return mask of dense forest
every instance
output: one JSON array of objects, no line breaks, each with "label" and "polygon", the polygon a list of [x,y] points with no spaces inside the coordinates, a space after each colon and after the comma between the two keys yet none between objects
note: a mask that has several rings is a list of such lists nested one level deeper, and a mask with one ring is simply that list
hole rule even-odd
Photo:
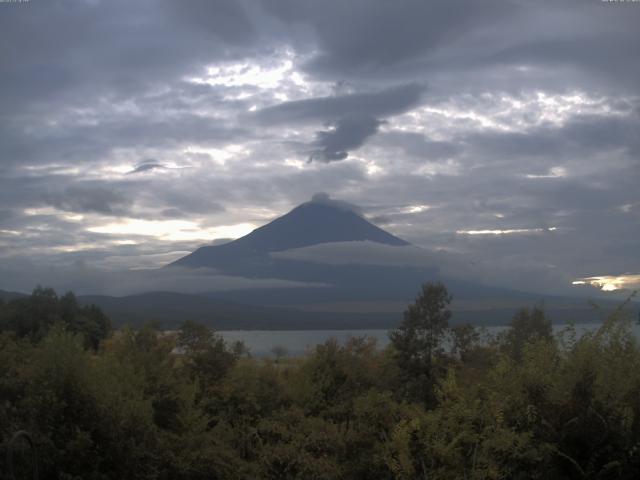
[{"label": "dense forest", "polygon": [[[560,335],[553,336],[551,325],[540,308],[524,308],[513,319],[510,328],[496,338],[483,338],[471,325],[450,327],[449,295],[442,284],[425,284],[398,328],[390,333],[391,344],[381,351],[369,338],[354,338],[343,345],[332,339],[300,358],[288,358],[283,350],[275,350],[273,358],[253,358],[241,344],[227,345],[217,333],[187,320],[177,332],[163,332],[152,325],[113,331],[108,318],[96,307],[80,306],[72,293],[59,297],[50,289],[37,288],[31,296],[0,303],[0,472],[9,479],[6,455],[15,431],[28,431],[36,447],[40,478],[79,479],[521,479],[636,479],[640,470],[640,349],[623,306],[604,319],[600,328],[579,336],[571,325]],[[14,464],[28,460],[15,454]],[[19,468],[33,468],[28,461]]]}]

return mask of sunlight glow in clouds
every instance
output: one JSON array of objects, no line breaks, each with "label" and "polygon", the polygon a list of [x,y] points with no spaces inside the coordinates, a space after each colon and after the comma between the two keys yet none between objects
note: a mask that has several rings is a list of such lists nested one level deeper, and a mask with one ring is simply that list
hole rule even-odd
[{"label": "sunlight glow in clouds", "polygon": [[240,87],[245,86],[266,89],[275,89],[287,79],[297,86],[305,90],[309,86],[300,72],[295,71],[293,59],[294,55],[292,51],[285,51],[279,60],[269,65],[262,65],[246,62],[241,62],[209,66],[206,70],[206,76],[200,77],[188,77],[187,81],[198,84],[207,84],[213,86]]},{"label": "sunlight glow in clouds", "polygon": [[472,230],[457,230],[456,233],[458,234],[475,235],[494,235],[515,234],[536,233],[540,233],[549,231],[553,231],[557,230],[557,227],[552,227],[548,228],[522,229],[506,229],[502,230],[498,229]]},{"label": "sunlight glow in clouds", "polygon": [[421,213],[430,209],[431,207],[428,205],[419,204],[421,205],[410,205],[406,207],[401,210],[401,213],[407,213],[411,214],[416,213]]},{"label": "sunlight glow in clouds", "polygon": [[612,291],[624,289],[640,288],[640,274],[626,274],[618,276],[602,276],[586,277],[572,282],[573,285],[592,285],[597,287],[604,291]]},{"label": "sunlight glow in clouds", "polygon": [[211,160],[221,166],[225,166],[227,161],[237,156],[245,156],[250,154],[251,150],[242,145],[233,144],[223,147],[225,148],[203,147],[193,145],[188,146],[184,149],[183,153],[187,155],[191,154],[204,155]]},{"label": "sunlight glow in clouds", "polygon": [[559,178],[566,177],[567,173],[566,168],[557,166],[559,167],[552,167],[547,174],[540,175],[530,174],[525,175],[526,178],[531,179]]},{"label": "sunlight glow in clouds", "polygon": [[123,221],[108,224],[87,229],[89,232],[116,235],[131,235],[152,236],[162,240],[175,241],[210,240],[218,238],[238,238],[247,234],[257,227],[253,224],[245,223],[207,228],[200,227],[198,223],[191,221],[176,220],[156,221],[133,219],[128,219]]},{"label": "sunlight glow in clouds", "polygon": [[617,116],[625,113],[612,108],[603,98],[581,91],[576,91],[566,94],[549,93],[538,91],[530,91],[516,95],[511,95],[486,92],[474,97],[466,95],[450,98],[438,104],[420,107],[389,120],[387,128],[408,132],[425,133],[435,140],[446,140],[450,131],[459,130],[461,125],[480,130],[526,133],[529,129],[549,125],[560,127],[577,116],[584,115]]},{"label": "sunlight glow in clouds", "polygon": [[461,170],[459,163],[451,159],[450,159],[445,162],[435,162],[427,163],[423,165],[416,169],[415,173],[419,175],[423,175],[428,177],[432,177],[438,175],[450,175],[452,176],[459,175]]}]

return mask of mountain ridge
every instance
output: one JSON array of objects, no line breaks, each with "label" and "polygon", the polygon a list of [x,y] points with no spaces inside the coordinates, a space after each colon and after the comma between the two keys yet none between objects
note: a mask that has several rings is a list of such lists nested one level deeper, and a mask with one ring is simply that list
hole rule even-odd
[{"label": "mountain ridge", "polygon": [[286,214],[254,230],[243,237],[221,245],[200,247],[192,253],[173,262],[167,266],[202,267],[218,267],[228,265],[230,257],[243,257],[243,260],[252,259],[258,263],[267,261],[268,253],[277,252],[326,243],[353,241],[369,241],[394,246],[407,246],[411,244],[393,235],[378,227],[350,209],[311,201],[299,205]]}]

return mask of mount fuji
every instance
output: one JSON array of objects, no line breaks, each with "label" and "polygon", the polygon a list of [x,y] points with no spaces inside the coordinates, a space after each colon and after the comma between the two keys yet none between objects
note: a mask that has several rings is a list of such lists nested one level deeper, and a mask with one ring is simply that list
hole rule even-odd
[{"label": "mount fuji", "polygon": [[372,224],[351,205],[317,194],[312,200],[296,207],[288,213],[240,238],[221,245],[204,246],[164,267],[162,271],[193,271],[230,278],[251,280],[280,286],[209,291],[205,289],[197,295],[172,292],[153,292],[127,297],[92,297],[88,300],[101,306],[117,321],[137,322],[150,319],[172,326],[185,319],[201,321],[220,329],[281,329],[390,328],[398,323],[407,304],[413,300],[423,282],[442,281],[453,296],[453,321],[493,325],[507,323],[518,308],[543,303],[554,321],[591,321],[595,314],[582,299],[548,296],[486,285],[465,278],[444,273],[436,253],[415,246]]}]

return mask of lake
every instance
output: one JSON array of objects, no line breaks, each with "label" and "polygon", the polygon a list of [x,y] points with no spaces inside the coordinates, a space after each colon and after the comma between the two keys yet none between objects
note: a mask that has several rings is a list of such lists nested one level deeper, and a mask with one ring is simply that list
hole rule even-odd
[{"label": "lake", "polygon": [[[272,350],[276,347],[283,347],[289,356],[299,356],[332,337],[343,343],[351,337],[359,337],[366,336],[376,338],[378,347],[383,348],[389,343],[388,330],[384,329],[371,329],[369,330],[286,330],[282,331],[270,330],[254,330],[218,331],[227,342],[243,341],[253,355],[258,357],[273,356]],[[482,336],[494,336],[508,327],[502,326],[493,326],[480,328]],[[598,328],[601,323],[588,323],[586,324],[579,324],[575,326],[577,332],[581,333]],[[640,325],[634,323],[632,328],[636,337],[640,339]],[[554,332],[558,333],[568,326],[563,324],[553,325]]]}]

